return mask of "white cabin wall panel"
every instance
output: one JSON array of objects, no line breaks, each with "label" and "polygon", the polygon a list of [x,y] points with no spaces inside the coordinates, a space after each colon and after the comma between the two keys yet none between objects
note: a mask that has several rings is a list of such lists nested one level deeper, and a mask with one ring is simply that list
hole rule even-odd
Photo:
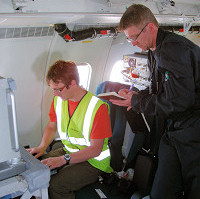
[{"label": "white cabin wall panel", "polygon": [[51,37],[47,37],[43,38],[10,39],[0,40],[0,75],[4,77],[11,77],[15,80],[17,85],[17,89],[15,93],[16,99],[16,106],[18,126],[19,138],[21,144],[26,145],[37,146],[40,142],[42,136],[41,127],[41,109],[42,91],[46,61],[50,40],[51,42]]}]

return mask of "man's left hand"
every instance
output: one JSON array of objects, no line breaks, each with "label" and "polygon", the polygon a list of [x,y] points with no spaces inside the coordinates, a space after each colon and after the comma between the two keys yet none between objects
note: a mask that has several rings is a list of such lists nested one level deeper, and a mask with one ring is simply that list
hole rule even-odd
[{"label": "man's left hand", "polygon": [[117,93],[121,96],[126,98],[126,100],[115,100],[113,99],[109,100],[110,102],[114,104],[119,106],[123,106],[127,107],[127,111],[128,111],[132,108],[131,103],[131,99],[133,94],[137,95],[138,93],[134,91],[130,91],[127,89],[123,89],[121,90]]}]

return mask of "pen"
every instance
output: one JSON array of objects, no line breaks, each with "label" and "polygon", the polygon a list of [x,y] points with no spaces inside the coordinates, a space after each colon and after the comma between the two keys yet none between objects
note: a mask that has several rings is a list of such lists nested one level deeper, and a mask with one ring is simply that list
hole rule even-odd
[{"label": "pen", "polygon": [[134,85],[133,83],[130,87],[129,92],[133,90],[131,89],[135,86]]}]

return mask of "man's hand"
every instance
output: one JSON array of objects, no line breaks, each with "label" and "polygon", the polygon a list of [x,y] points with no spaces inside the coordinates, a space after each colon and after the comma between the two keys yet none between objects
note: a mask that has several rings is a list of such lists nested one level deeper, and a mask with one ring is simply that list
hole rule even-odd
[{"label": "man's hand", "polygon": [[37,146],[39,147],[30,148],[26,150],[32,154],[32,155],[35,154],[37,154],[33,157],[38,158],[44,154],[46,150],[44,147],[43,147]]},{"label": "man's hand", "polygon": [[138,93],[134,91],[130,91],[127,89],[121,89],[118,93],[119,95],[126,98],[126,100],[113,100],[115,99],[108,100],[111,102],[116,105],[121,106],[129,107],[127,109],[128,112],[132,107],[131,106],[131,99],[133,94],[135,95],[139,94]]},{"label": "man's hand", "polygon": [[41,162],[49,167],[50,169],[51,170],[55,168],[57,168],[63,166],[65,163],[66,165],[66,159],[65,161],[64,156],[60,156],[58,157],[52,157],[42,160]]},{"label": "man's hand", "polygon": [[35,157],[35,158],[39,158],[41,156],[45,153],[47,148],[54,139],[57,129],[57,123],[55,122],[48,122],[47,126],[46,127],[43,135],[42,140],[39,146],[37,147],[31,148],[26,150],[32,154],[36,154]]}]

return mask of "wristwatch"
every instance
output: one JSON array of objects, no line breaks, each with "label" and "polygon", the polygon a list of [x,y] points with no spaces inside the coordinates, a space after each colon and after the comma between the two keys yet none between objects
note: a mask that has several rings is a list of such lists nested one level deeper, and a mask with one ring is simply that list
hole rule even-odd
[{"label": "wristwatch", "polygon": [[64,158],[66,161],[66,165],[68,165],[70,161],[71,157],[70,154],[66,154],[65,153]]}]

